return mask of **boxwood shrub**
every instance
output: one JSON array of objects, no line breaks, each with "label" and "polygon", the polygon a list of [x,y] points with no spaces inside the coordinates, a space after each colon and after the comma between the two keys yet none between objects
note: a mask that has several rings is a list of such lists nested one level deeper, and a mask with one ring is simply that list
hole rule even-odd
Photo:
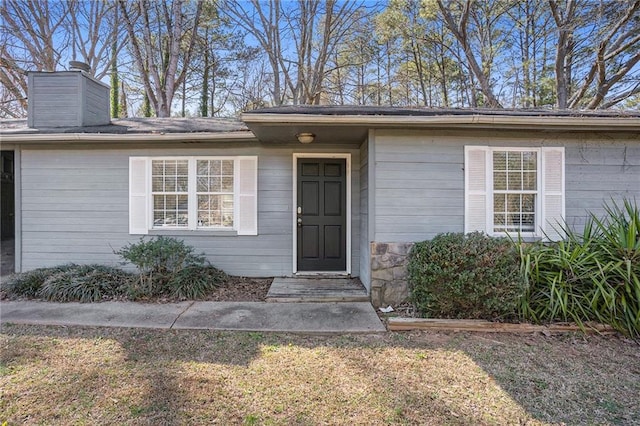
[{"label": "boxwood shrub", "polygon": [[203,254],[194,254],[194,248],[175,238],[161,236],[156,238],[148,239],[142,238],[136,243],[129,244],[114,252],[126,262],[135,265],[138,270],[138,278],[134,280],[129,288],[128,295],[130,299],[140,299],[161,296],[183,299],[193,299],[200,298],[227,280],[228,276],[222,271],[209,264]]},{"label": "boxwood shrub", "polygon": [[422,317],[483,319],[504,321],[518,319],[520,300],[524,292],[524,281],[520,273],[519,255],[512,242],[506,238],[493,238],[477,232],[472,234],[452,233],[441,234],[429,241],[416,243],[410,252],[408,266],[410,293],[410,299]]}]

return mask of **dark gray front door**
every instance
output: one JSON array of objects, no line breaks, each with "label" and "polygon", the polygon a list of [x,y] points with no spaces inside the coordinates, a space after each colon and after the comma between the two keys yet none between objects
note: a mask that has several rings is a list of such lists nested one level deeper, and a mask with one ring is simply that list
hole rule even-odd
[{"label": "dark gray front door", "polygon": [[298,208],[297,213],[297,270],[302,271],[346,271],[346,159],[331,159],[299,158],[297,165],[298,174],[297,191]]}]

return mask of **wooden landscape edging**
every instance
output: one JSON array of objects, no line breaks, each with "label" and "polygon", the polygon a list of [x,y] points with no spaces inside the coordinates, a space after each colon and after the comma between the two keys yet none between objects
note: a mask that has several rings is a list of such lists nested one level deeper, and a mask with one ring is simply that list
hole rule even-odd
[{"label": "wooden landscape edging", "polygon": [[[387,319],[388,331],[430,330],[433,331],[460,331],[497,333],[501,332],[510,333],[527,333],[540,332],[544,334],[553,333],[578,332],[583,331],[578,325],[574,324],[560,323],[545,325],[537,325],[525,323],[500,323],[481,320],[434,319],[395,317],[391,317]],[[583,326],[585,332],[595,332],[603,334],[612,334],[616,332],[612,327],[600,324],[591,324]]]}]

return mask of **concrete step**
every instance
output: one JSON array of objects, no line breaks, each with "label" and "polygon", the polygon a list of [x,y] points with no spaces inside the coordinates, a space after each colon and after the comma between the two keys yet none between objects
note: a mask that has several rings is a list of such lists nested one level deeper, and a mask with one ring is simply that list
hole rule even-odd
[{"label": "concrete step", "polygon": [[369,295],[363,285],[358,279],[350,278],[296,278],[274,278],[273,282],[266,297],[266,302],[284,302],[289,303],[312,302],[366,302],[370,301]]}]

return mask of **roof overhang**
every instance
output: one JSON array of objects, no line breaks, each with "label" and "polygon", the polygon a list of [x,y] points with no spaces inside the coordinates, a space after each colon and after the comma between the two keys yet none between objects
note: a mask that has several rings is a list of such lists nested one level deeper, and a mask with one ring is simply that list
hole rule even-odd
[{"label": "roof overhang", "polygon": [[57,145],[64,144],[98,144],[117,143],[121,144],[152,143],[156,144],[169,143],[194,143],[255,142],[259,141],[251,131],[233,131],[235,132],[199,133],[144,133],[130,134],[84,133],[4,133],[0,136],[3,143],[24,145],[35,144],[39,145],[53,143]]},{"label": "roof overhang", "polygon": [[546,115],[542,116],[486,114],[450,115],[380,115],[342,114],[338,115],[326,114],[293,113],[281,114],[270,112],[250,112],[242,115],[242,120],[262,142],[292,142],[296,140],[296,134],[304,132],[315,133],[317,143],[362,142],[370,129],[411,129],[434,130],[488,130],[497,131],[508,130],[515,131],[522,130],[538,132],[611,132],[640,133],[640,116],[552,116]]}]

